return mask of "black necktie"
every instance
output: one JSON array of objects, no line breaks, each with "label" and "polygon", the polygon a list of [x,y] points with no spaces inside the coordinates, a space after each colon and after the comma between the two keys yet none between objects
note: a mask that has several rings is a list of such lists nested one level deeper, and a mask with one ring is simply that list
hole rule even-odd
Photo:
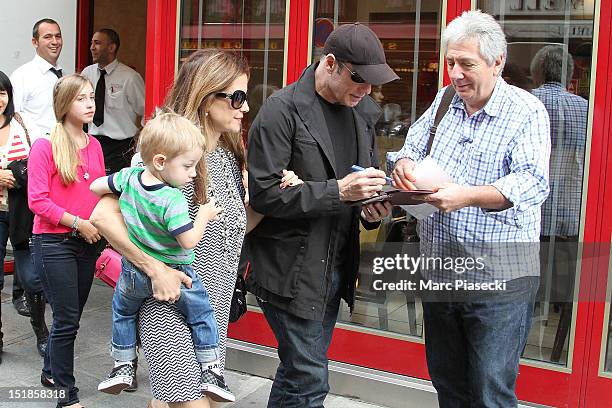
[{"label": "black necktie", "polygon": [[105,80],[106,71],[104,69],[100,69],[100,77],[97,83],[95,91],[95,102],[96,108],[93,120],[93,123],[97,126],[101,126],[104,122],[104,111],[105,93],[106,89]]},{"label": "black necktie", "polygon": [[62,69],[57,69],[53,67],[51,67],[50,70],[52,72],[58,77],[58,79],[62,77],[63,76]]}]

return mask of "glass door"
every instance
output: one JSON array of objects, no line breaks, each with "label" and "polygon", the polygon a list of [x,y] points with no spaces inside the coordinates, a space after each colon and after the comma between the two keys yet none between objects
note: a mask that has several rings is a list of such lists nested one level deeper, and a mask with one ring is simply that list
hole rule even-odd
[{"label": "glass door", "polygon": [[[357,21],[368,26],[378,35],[384,48],[387,61],[401,79],[372,88],[371,95],[382,109],[382,115],[375,127],[379,162],[384,170],[387,159],[402,147],[409,127],[431,104],[438,90],[443,2],[439,1],[356,0],[314,0],[311,61],[316,62],[321,57],[325,40],[334,28]],[[398,250],[398,242],[403,242],[403,229],[406,222],[406,215],[399,207],[389,219],[384,220],[380,228],[373,231],[361,231],[361,262],[357,281],[355,309],[352,314],[343,302],[330,351],[330,359],[421,378],[428,379],[423,349],[422,303],[413,290],[398,287],[390,290],[381,286],[382,282],[373,267],[373,260],[387,250]]]}]

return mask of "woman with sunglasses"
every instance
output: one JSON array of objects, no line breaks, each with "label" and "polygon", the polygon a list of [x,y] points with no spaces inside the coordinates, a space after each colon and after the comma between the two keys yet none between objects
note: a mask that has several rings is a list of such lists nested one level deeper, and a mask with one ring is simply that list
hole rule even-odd
[{"label": "woman with sunglasses", "polygon": [[[208,146],[214,146],[198,165],[195,181],[184,188],[184,193],[190,204],[190,212],[196,213],[197,203],[208,197],[214,197],[223,210],[218,220],[209,222],[204,236],[195,250],[196,256],[193,266],[208,292],[218,325],[221,372],[224,365],[226,339],[230,307],[236,280],[237,268],[244,235],[252,223],[260,219],[244,204],[245,196],[242,173],[245,168],[245,154],[241,134],[243,116],[248,112],[247,91],[249,68],[245,59],[237,54],[217,49],[195,51],[182,65],[166,102],[166,107],[189,119],[200,128]],[[196,361],[189,329],[182,316],[171,302],[177,299],[179,283],[190,284],[185,274],[167,270],[165,266],[142,252],[130,242],[117,206],[113,198],[103,198],[94,213],[94,222],[115,248],[150,276],[156,300],[147,301],[141,308],[139,325],[141,341],[150,370],[151,387],[155,398],[149,405],[153,407],[165,406],[161,401],[167,402],[170,407],[208,407],[208,402],[200,391],[200,369]]]}]

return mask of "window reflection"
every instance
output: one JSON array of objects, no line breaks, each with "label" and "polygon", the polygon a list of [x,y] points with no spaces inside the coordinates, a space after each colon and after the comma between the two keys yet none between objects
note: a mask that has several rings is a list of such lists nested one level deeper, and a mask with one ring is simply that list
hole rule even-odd
[{"label": "window reflection", "polygon": [[578,239],[581,217],[582,192],[588,116],[588,100],[590,89],[593,23],[593,5],[586,2],[539,2],[480,0],[476,7],[495,16],[503,27],[508,39],[508,58],[502,75],[508,83],[530,91],[544,103],[551,121],[550,193],[542,208],[541,254],[541,283],[537,299],[533,325],[523,354],[524,358],[567,364],[572,321],[573,303],[577,261],[580,252]]},{"label": "window reflection", "polygon": [[254,118],[265,97],[269,96],[271,90],[280,89],[283,85],[285,33],[286,0],[253,0],[249,1],[227,0],[183,0],[181,10],[179,63],[185,60],[193,51],[203,48],[217,48],[232,49],[245,55],[251,67],[251,76],[249,80],[249,103],[251,110],[244,124],[245,132]]}]

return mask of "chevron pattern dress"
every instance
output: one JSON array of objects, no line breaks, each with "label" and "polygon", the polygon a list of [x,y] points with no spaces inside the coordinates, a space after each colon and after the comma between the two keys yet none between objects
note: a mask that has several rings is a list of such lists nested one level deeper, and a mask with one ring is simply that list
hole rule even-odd
[{"label": "chevron pattern dress", "polygon": [[[245,193],[239,168],[233,154],[220,147],[207,155],[209,177],[208,196],[216,198],[218,202],[224,209],[219,220],[209,222],[204,237],[195,250],[196,257],[193,266],[208,292],[215,314],[219,330],[221,363],[224,368],[227,331],[231,301],[236,281],[238,264],[246,227],[246,214],[243,202]],[[141,342],[150,370],[150,379],[153,396],[159,400],[169,402],[179,402],[200,399],[200,369],[196,359],[190,331],[178,309],[174,305],[149,299],[140,309],[139,327]],[[191,204],[193,195],[193,187],[190,183],[184,189],[184,194]],[[194,218],[198,207],[190,204],[190,215]]]}]

